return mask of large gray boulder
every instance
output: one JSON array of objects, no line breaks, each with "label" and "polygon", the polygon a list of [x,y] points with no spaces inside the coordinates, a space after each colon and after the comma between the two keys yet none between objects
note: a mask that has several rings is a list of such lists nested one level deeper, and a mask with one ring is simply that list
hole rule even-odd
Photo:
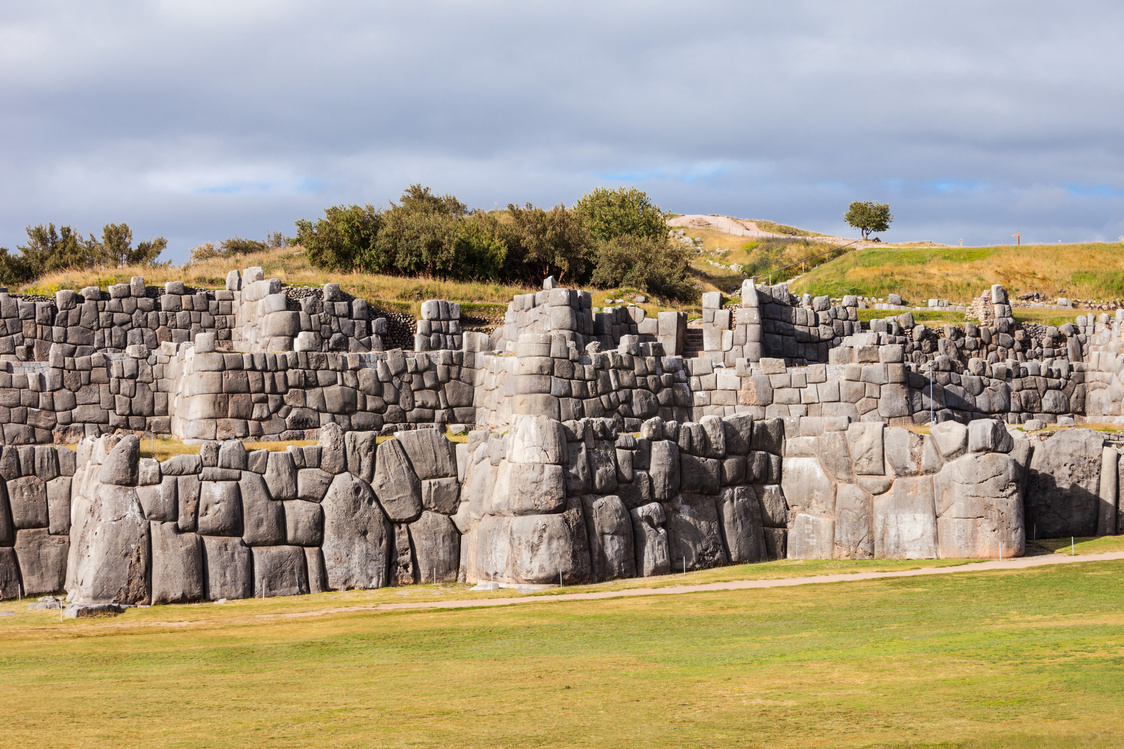
[{"label": "large gray boulder", "polygon": [[451,516],[457,512],[460,504],[460,481],[455,476],[445,478],[430,479],[421,481],[422,493],[422,503],[424,509]]},{"label": "large gray boulder", "polygon": [[197,526],[199,534],[218,536],[241,536],[243,528],[242,504],[238,481],[207,481],[202,483],[199,505]]},{"label": "large gray boulder", "polygon": [[793,510],[826,516],[833,516],[835,509],[835,486],[826,474],[816,458],[808,457],[784,458],[781,481],[781,487],[789,505]]},{"label": "large gray boulder", "polygon": [[323,540],[323,510],[320,504],[301,500],[292,500],[284,502],[285,537],[285,544],[310,547],[320,545]]},{"label": "large gray boulder", "polygon": [[660,440],[652,443],[650,450],[650,466],[649,473],[652,481],[653,495],[654,499],[661,502],[670,501],[680,493],[680,455],[678,445],[670,440]]},{"label": "large gray boulder", "polygon": [[788,530],[787,541],[787,558],[812,559],[831,559],[834,553],[835,522],[834,517],[800,512],[795,515],[792,527]]},{"label": "large gray boulder", "polygon": [[636,566],[633,531],[629,513],[622,500],[616,495],[600,496],[588,495],[582,498],[589,543],[592,576],[595,581],[636,577]]},{"label": "large gray boulder", "polygon": [[971,453],[946,464],[935,480],[938,521],[939,552],[942,558],[981,558],[1021,556],[1025,550],[1025,538],[1020,490],[1022,479],[1020,466],[1015,459],[1005,453]]},{"label": "large gray boulder", "polygon": [[10,546],[14,543],[15,537],[15,527],[13,523],[11,512],[11,508],[5,482],[0,479],[0,547]]},{"label": "large gray boulder", "polygon": [[38,595],[58,592],[64,589],[70,545],[70,536],[50,535],[46,529],[34,529],[17,531],[14,551],[18,559],[23,582],[23,595]]},{"label": "large gray boulder", "polygon": [[719,518],[729,560],[733,563],[749,563],[762,561],[766,556],[764,533],[761,508],[754,489],[748,485],[725,488],[718,500]]},{"label": "large gray boulder", "polygon": [[400,441],[396,439],[384,441],[378,448],[374,480],[371,485],[390,520],[397,523],[407,523],[416,520],[423,510],[420,481],[413,469]]},{"label": "large gray boulder", "polygon": [[6,599],[15,598],[21,594],[19,564],[15,550],[10,547],[0,547],[0,598]]},{"label": "large gray boulder", "polygon": [[522,463],[540,463],[563,464],[568,456],[567,445],[563,428],[560,422],[547,416],[517,415],[513,419],[510,435],[510,444],[507,458],[513,462]]},{"label": "large gray boulder", "polygon": [[401,444],[418,478],[422,480],[457,476],[454,444],[436,429],[418,429],[397,432],[395,437]]},{"label": "large gray boulder", "polygon": [[179,533],[175,522],[152,522],[151,527],[152,559],[152,604],[188,602],[202,600],[205,596],[205,585],[203,569],[203,544],[199,536],[193,533]]},{"label": "large gray boulder", "polygon": [[[835,519],[835,534],[834,557],[840,559],[871,559],[874,554],[874,533],[873,502],[872,496],[861,487],[854,484],[840,484],[837,491]],[[888,430],[888,434],[898,430]]]},{"label": "large gray boulder", "polygon": [[310,593],[304,550],[296,546],[252,547],[254,575],[254,595],[268,597],[275,596],[304,595]]},{"label": "large gray boulder", "polygon": [[500,465],[493,500],[493,509],[496,514],[513,516],[522,515],[535,515],[564,511],[566,500],[565,478],[562,466],[538,463],[513,463],[505,461]]},{"label": "large gray boulder", "polygon": [[377,432],[366,432],[350,431],[345,434],[345,442],[347,457],[347,470],[368,483],[373,480],[376,461],[377,443]]},{"label": "large gray boulder", "polygon": [[765,527],[787,528],[792,518],[792,513],[787,500],[780,486],[775,484],[756,485],[755,490],[760,504],[763,523]]},{"label": "large gray boulder", "polygon": [[723,545],[715,497],[702,495],[679,495],[664,505],[671,569],[680,570],[684,565],[689,569],[698,569],[719,566],[729,562]]},{"label": "large gray boulder", "polygon": [[1044,442],[1034,447],[1026,489],[1025,508],[1025,522],[1031,537],[1045,538],[1073,536],[1091,536],[1096,534],[1099,514],[1099,477],[1104,439],[1099,433],[1088,429],[1065,429],[1057,432]]},{"label": "large gray boulder", "polygon": [[851,423],[846,433],[846,437],[855,475],[881,475],[885,474],[884,459],[884,424],[880,422]]},{"label": "large gray boulder", "polygon": [[7,489],[14,528],[18,529],[47,528],[49,524],[49,507],[45,482],[36,476],[25,476],[7,482]]},{"label": "large gray boulder", "polygon": [[250,546],[283,544],[286,538],[286,529],[283,504],[274,500],[270,497],[266,483],[262,476],[246,471],[239,482],[239,489],[242,501],[243,523],[243,539]]},{"label": "large gray boulder", "polygon": [[[292,456],[287,452],[269,452],[267,459],[267,465],[264,477],[271,496],[276,500],[289,500],[297,498],[297,470],[294,464]],[[373,466],[373,450],[371,460]]]},{"label": "large gray boulder", "polygon": [[129,435],[122,438],[112,450],[101,465],[97,479],[103,484],[122,486],[136,486],[138,478],[139,462],[139,438],[135,435]]},{"label": "large gray boulder", "polygon": [[512,517],[509,524],[510,544],[510,582],[530,584],[552,584],[561,578],[564,583],[581,583],[590,581],[591,573],[588,539],[581,501],[576,498],[569,498],[565,512],[555,514]]},{"label": "large gray boulder", "polygon": [[460,556],[460,535],[452,521],[447,515],[435,512],[424,511],[418,520],[410,524],[408,528],[416,562],[419,582],[423,583],[444,582],[453,582],[457,581]]},{"label": "large gray boulder", "polygon": [[250,548],[245,545],[240,537],[228,537],[204,536],[202,540],[204,546],[206,578],[206,597],[210,600],[251,598],[254,592],[253,577],[253,560]]},{"label": "large gray boulder", "polygon": [[135,488],[117,485],[95,485],[96,491],[86,499],[85,511],[78,513],[71,534],[72,541],[67,578],[68,598],[75,603],[105,603],[132,604],[149,603],[150,541],[149,523],[145,518]]},{"label": "large gray boulder", "polygon": [[322,547],[328,583],[332,589],[364,589],[381,587],[389,583],[389,562],[392,528],[371,487],[350,473],[336,475],[321,505],[324,513],[324,541]]},{"label": "large gray boulder", "polygon": [[637,573],[643,577],[668,574],[670,567],[667,533],[664,527],[666,516],[662,504],[653,502],[636,508],[630,511],[632,523]]},{"label": "large gray boulder", "polygon": [[888,492],[874,498],[874,553],[877,558],[898,559],[919,559],[936,558],[938,554],[936,520],[933,489],[934,479],[930,476],[897,478]]},{"label": "large gray boulder", "polygon": [[321,426],[318,444],[321,450],[320,468],[332,475],[341,473],[347,469],[347,454],[343,429],[333,421]]},{"label": "large gray boulder", "polygon": [[1098,520],[1097,535],[1114,535],[1118,533],[1117,518],[1119,510],[1119,486],[1118,482],[1119,456],[1115,448],[1107,445],[1103,448],[1098,494],[1100,502],[1100,509]]}]

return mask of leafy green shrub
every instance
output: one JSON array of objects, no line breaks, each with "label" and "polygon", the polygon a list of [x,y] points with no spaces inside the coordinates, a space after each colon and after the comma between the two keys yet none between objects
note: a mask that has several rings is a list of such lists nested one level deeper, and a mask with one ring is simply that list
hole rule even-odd
[{"label": "leafy green shrub", "polygon": [[608,189],[599,187],[578,200],[573,209],[580,218],[587,231],[594,240],[607,242],[624,234],[655,239],[667,236],[666,216],[660,208],[652,203],[645,192],[632,188]]},{"label": "leafy green shrub", "polygon": [[119,267],[125,265],[153,265],[167,245],[166,239],[162,237],[132,246],[132,231],[126,223],[105,225],[100,241],[91,234],[86,240],[70,226],[62,226],[57,229],[54,224],[27,227],[28,244],[19,248],[20,255],[13,254],[6,248],[0,248],[0,281],[12,284],[25,284],[46,273],[72,268],[90,268],[106,265]]},{"label": "leafy green shrub", "polygon": [[685,302],[696,301],[700,290],[690,279],[688,273],[690,252],[682,246],[667,241],[666,236],[656,239],[631,235],[622,235],[599,246],[597,265],[592,277],[593,284],[603,288],[630,286],[664,298]]},{"label": "leafy green shrub", "polygon": [[297,233],[295,242],[304,247],[312,264],[318,267],[336,270],[343,269],[359,269],[369,272],[390,272],[388,265],[378,253],[375,247],[376,238],[383,225],[383,214],[369,204],[364,207],[356,205],[331,207],[325,210],[325,217],[314,223],[304,219],[296,221]]}]

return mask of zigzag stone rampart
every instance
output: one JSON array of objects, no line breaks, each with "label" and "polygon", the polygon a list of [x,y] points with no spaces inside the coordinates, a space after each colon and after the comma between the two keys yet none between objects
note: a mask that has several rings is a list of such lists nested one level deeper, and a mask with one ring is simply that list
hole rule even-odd
[{"label": "zigzag stone rampart", "polygon": [[[190,293],[171,284],[154,297],[139,279],[104,292],[60,292],[53,303],[0,296],[8,351],[0,379],[0,596],[65,591],[79,605],[175,602],[452,580],[518,585],[586,582],[781,558],[971,558],[1021,555],[1028,537],[1114,534],[1124,527],[1118,495],[1124,466],[1111,436],[1085,429],[1024,433],[1013,426],[1072,420],[1124,422],[1122,316],[1083,316],[1062,328],[1019,327],[998,286],[979,301],[988,324],[928,330],[905,313],[862,327],[854,299],[794,298],[782,287],[743,289],[743,303],[725,308],[705,297],[700,349],[682,312],[649,318],[637,307],[594,311],[585,292],[554,288],[517,297],[493,336],[461,329],[457,304],[427,301],[414,335],[415,351],[381,350],[388,322],[331,284],[318,292],[289,289],[249,268],[229,277],[225,291]],[[169,434],[201,444],[201,454],[141,460],[136,433]],[[238,439],[314,439],[317,446],[247,452]],[[445,425],[469,434],[457,445],[442,435]],[[52,441],[79,442],[78,449],[41,444]]]}]

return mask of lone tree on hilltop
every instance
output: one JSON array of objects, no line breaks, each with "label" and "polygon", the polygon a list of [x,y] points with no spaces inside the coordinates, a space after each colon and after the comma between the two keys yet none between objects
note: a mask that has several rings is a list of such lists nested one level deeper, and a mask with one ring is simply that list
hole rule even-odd
[{"label": "lone tree on hilltop", "polygon": [[852,203],[843,219],[852,227],[861,230],[863,239],[868,239],[871,233],[887,231],[894,217],[890,212],[890,205],[885,203],[880,204],[869,201],[861,202],[857,201]]}]

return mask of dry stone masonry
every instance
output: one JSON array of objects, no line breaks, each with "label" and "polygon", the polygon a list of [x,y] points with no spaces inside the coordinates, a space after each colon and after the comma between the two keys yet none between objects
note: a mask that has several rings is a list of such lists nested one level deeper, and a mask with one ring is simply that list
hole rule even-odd
[{"label": "dry stone masonry", "polygon": [[[430,299],[413,327],[378,313],[330,283],[321,289],[289,288],[253,267],[229,276],[224,290],[148,289],[141,278],[103,290],[60,291],[53,300],[0,296],[0,597],[65,592],[78,608],[211,600],[446,581],[508,585],[572,584],[784,558],[984,558],[1022,555],[1028,539],[1115,534],[1124,530],[1122,446],[1113,434],[1085,428],[1042,430],[1047,424],[1124,423],[1124,313],[1085,315],[1060,328],[1016,324],[1003,288],[994,287],[972,305],[980,323],[929,329],[907,312],[862,325],[855,298],[793,297],[786,288],[746,285],[737,304],[705,294],[701,321],[671,310],[650,318],[637,306],[594,309],[588,293],[546,285],[542,291],[517,296],[493,335],[463,330],[459,305]],[[141,457],[140,436],[165,433],[199,445],[200,452],[158,461]],[[315,445],[248,451],[241,440],[319,440]],[[414,351],[384,347],[410,329]]]}]

